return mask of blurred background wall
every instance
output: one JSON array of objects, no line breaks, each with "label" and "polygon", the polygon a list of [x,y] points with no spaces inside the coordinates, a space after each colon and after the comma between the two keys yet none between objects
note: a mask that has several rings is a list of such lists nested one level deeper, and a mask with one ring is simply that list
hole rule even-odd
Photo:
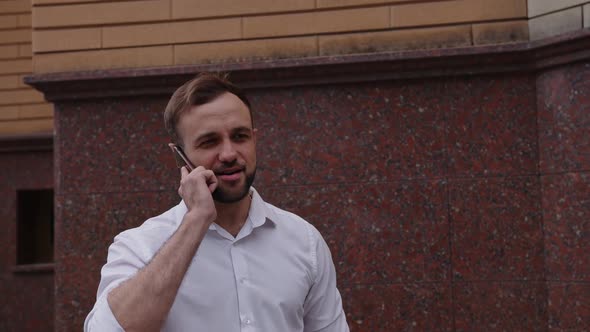
[{"label": "blurred background wall", "polygon": [[108,246],[115,235],[176,204],[177,171],[168,150],[161,112],[174,89],[200,71],[228,71],[235,82],[246,88],[253,101],[256,126],[260,128],[258,177],[255,186],[268,201],[302,215],[322,231],[332,250],[348,319],[352,331],[404,331],[587,330],[590,316],[589,200],[590,192],[590,1],[500,0],[411,1],[343,0],[226,1],[192,0],[108,1],[76,0],[0,0],[0,266],[0,331],[79,330],[93,302]]}]

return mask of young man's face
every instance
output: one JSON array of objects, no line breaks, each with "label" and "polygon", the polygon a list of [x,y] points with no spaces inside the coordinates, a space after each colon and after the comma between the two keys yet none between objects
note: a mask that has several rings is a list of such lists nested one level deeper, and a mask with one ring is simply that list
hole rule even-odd
[{"label": "young man's face", "polygon": [[218,179],[218,186],[212,196],[217,202],[228,203],[239,201],[247,195],[254,178],[256,170],[256,132],[253,128],[249,109],[238,97],[230,93],[224,93],[207,104],[195,106],[180,116],[177,128],[178,134],[183,143],[185,152],[187,156],[195,166],[202,166],[213,171]]}]

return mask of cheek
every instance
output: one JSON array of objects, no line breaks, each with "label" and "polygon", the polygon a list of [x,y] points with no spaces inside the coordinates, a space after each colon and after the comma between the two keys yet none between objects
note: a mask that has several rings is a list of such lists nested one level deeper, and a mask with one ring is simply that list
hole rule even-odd
[{"label": "cheek", "polygon": [[213,153],[209,151],[201,151],[197,152],[194,152],[191,159],[196,165],[197,166],[202,166],[210,170],[215,163],[217,161],[215,153]]},{"label": "cheek", "polygon": [[254,146],[249,146],[241,151],[241,156],[242,154],[243,158],[250,162],[255,162],[256,160],[256,151]]}]

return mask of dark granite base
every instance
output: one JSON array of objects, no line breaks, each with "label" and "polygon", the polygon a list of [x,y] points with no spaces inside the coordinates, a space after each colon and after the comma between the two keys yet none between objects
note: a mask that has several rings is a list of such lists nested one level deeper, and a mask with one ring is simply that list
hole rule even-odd
[{"label": "dark granite base", "polygon": [[88,194],[66,194],[57,197],[56,202],[57,217],[63,221],[56,233],[56,237],[61,240],[56,247],[56,255],[57,259],[55,271],[56,277],[56,326],[81,327],[87,314],[94,303],[98,284],[100,277],[100,269],[106,260],[108,247],[113,241],[114,236],[124,230],[141,225],[147,218],[160,214],[179,202],[175,192],[165,192],[144,192]]},{"label": "dark granite base", "polygon": [[401,331],[453,331],[452,299],[450,285],[446,283],[414,283],[392,284],[380,284],[364,285],[360,284],[349,287],[341,287],[341,293],[345,301],[344,308],[347,313],[347,318],[351,331],[374,331],[378,332]]},{"label": "dark granite base", "polygon": [[461,331],[547,331],[547,292],[545,282],[491,282],[459,282],[454,285],[454,293],[455,331]]},{"label": "dark granite base", "polygon": [[590,283],[586,282],[582,283],[548,282],[548,302],[549,324],[548,322],[549,331],[586,331],[590,330]]},{"label": "dark granite base", "polygon": [[450,185],[450,217],[452,228],[452,237],[451,241],[453,262],[453,276],[455,280],[529,280],[540,281],[544,279],[543,234],[542,215],[540,211],[540,201],[541,197],[539,180],[535,177],[514,177],[510,178],[468,179],[453,180]]},{"label": "dark granite base", "polygon": [[543,176],[543,201],[546,271],[548,280],[557,281],[574,281],[590,283],[590,242],[588,238],[590,231],[590,172],[582,172]]}]

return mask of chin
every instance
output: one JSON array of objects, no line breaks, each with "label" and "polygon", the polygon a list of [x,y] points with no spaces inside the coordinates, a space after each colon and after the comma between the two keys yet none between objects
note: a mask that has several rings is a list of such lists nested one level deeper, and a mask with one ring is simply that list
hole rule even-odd
[{"label": "chin", "polygon": [[240,201],[248,195],[249,191],[249,187],[242,189],[238,191],[226,190],[218,187],[212,194],[214,200],[220,203],[234,203]]},{"label": "chin", "polygon": [[248,195],[251,187],[250,183],[241,181],[237,183],[232,186],[226,186],[221,182],[216,189],[212,194],[214,200],[220,203],[234,203],[240,201]]},{"label": "chin", "polygon": [[256,169],[250,174],[247,174],[245,183],[238,188],[224,188],[223,185],[218,186],[216,190],[212,194],[214,200],[220,203],[234,203],[239,201],[246,197],[249,194],[250,188],[255,179]]}]

